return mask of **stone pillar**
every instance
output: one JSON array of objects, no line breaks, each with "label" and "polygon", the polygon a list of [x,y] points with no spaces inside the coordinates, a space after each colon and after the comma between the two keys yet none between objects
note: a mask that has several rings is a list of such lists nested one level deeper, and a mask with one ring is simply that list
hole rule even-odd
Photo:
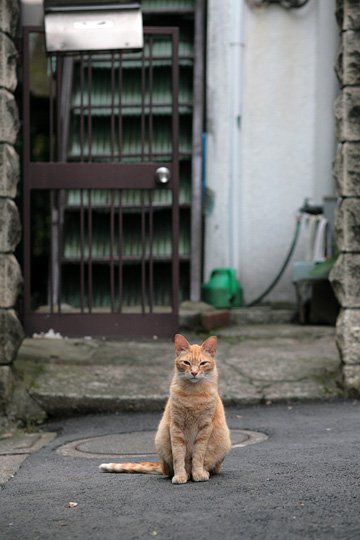
[{"label": "stone pillar", "polygon": [[341,312],[337,322],[337,342],[343,364],[344,385],[348,395],[359,395],[360,391],[360,4],[359,0],[338,0],[337,15],[342,38],[336,69],[341,87],[336,103],[335,112],[337,123],[337,135],[339,144],[334,169],[339,199],[336,222],[336,235],[340,255],[330,277],[336,295],[341,305]]},{"label": "stone pillar", "polygon": [[5,414],[7,405],[11,398],[14,380],[11,364],[14,360],[23,337],[23,331],[14,308],[22,282],[21,271],[14,254],[15,249],[20,239],[21,228],[19,214],[15,201],[17,183],[19,179],[19,157],[14,147],[19,129],[18,110],[14,95],[17,84],[17,74],[16,70],[17,54],[15,43],[15,38],[17,34],[19,15],[19,6],[17,0],[0,0],[0,415]]}]

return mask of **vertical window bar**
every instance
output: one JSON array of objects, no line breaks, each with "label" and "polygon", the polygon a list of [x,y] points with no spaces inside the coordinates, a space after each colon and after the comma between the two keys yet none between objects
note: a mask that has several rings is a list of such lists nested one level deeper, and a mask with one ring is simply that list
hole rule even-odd
[{"label": "vertical window bar", "polygon": [[154,297],[154,283],[153,260],[153,217],[153,191],[148,189],[149,218],[149,305],[150,313],[154,312],[153,311]]},{"label": "vertical window bar", "polygon": [[[54,273],[58,270],[56,269],[57,263],[57,259],[54,248],[54,236],[56,233],[56,211],[54,190],[50,190],[50,221],[51,225],[50,232],[50,250],[49,273],[49,292],[50,296],[49,300],[50,308],[50,313],[54,313],[54,304],[57,300],[54,293]],[[50,162],[54,162],[54,109],[55,105],[54,92],[54,79],[55,75],[54,68],[55,59],[54,55],[51,55],[48,60],[50,68],[49,81],[49,158]]]},{"label": "vertical window bar", "polygon": [[[56,146],[57,150],[56,161],[62,161],[61,156],[61,139],[62,129],[61,98],[63,75],[63,59],[58,52],[56,55],[56,100],[57,104],[56,127]],[[59,201],[60,204],[60,198]]]},{"label": "vertical window bar", "polygon": [[84,313],[84,280],[85,282],[84,275],[84,209],[83,192],[83,188],[80,191],[80,297],[81,313]]},{"label": "vertical window bar", "polygon": [[149,142],[148,140],[149,148],[149,160],[152,161],[152,153],[153,131],[153,110],[152,105],[153,105],[152,101],[153,95],[153,64],[152,60],[153,50],[153,38],[152,35],[149,39],[149,109],[148,113],[149,131]]},{"label": "vertical window bar", "polygon": [[54,226],[53,223],[53,214],[55,206],[54,197],[54,190],[50,190],[50,209],[49,207],[50,217],[51,228],[50,237],[50,252],[49,269],[48,273],[49,279],[49,299],[50,313],[53,314],[54,312],[54,281],[53,277],[54,259],[54,248],[52,238],[52,231]]},{"label": "vertical window bar", "polygon": [[178,251],[179,247],[179,117],[178,104],[179,82],[178,48],[179,44],[179,33],[178,29],[174,29],[172,37],[172,161],[173,165],[172,184],[172,307],[173,313],[178,313],[179,301],[179,255]]},{"label": "vertical window bar", "polygon": [[62,276],[62,225],[61,221],[62,216],[61,207],[61,192],[59,189],[57,192],[57,230],[58,238],[57,251],[58,249],[57,256],[57,263],[58,281],[57,285],[58,289],[57,293],[58,309],[58,313],[61,313],[61,298]]},{"label": "vertical window bar", "polygon": [[[66,128],[65,112],[63,96],[67,90],[67,79],[66,75],[68,71],[65,64],[66,60],[63,55],[58,54],[57,59],[57,86],[56,90],[57,110],[56,125],[57,123],[57,151],[56,162],[62,162],[66,161],[66,153],[64,135]],[[58,216],[58,236],[57,240],[58,260],[58,284],[59,312],[61,311],[62,293],[62,274],[63,254],[62,241],[63,239],[64,215],[66,200],[66,190],[60,190],[58,194],[58,204],[57,208]]]},{"label": "vertical window bar", "polygon": [[[63,215],[64,192],[63,190],[58,190],[57,195],[57,203],[56,207],[57,219],[57,225],[53,240],[55,243],[55,254],[54,258],[55,262],[54,269],[56,278],[55,281],[55,293],[57,297],[58,307],[58,312],[61,313],[61,300],[62,294],[61,290],[62,284],[62,247],[63,221],[64,213]],[[63,88],[63,57],[58,53],[56,53],[56,116],[55,120],[56,126],[56,161],[58,162],[62,161],[62,131],[63,127],[62,123],[61,96]]]},{"label": "vertical window bar", "polygon": [[48,60],[50,64],[49,87],[49,156],[50,162],[54,162],[54,102],[55,104],[54,95],[54,57],[55,56],[51,55]]},{"label": "vertical window bar", "polygon": [[88,157],[89,161],[92,161],[92,139],[93,135],[92,130],[92,98],[91,94],[92,86],[92,56],[88,54]]},{"label": "vertical window bar", "polygon": [[122,257],[123,235],[122,210],[122,190],[118,190],[118,268],[118,294],[119,306],[118,310],[120,314],[122,312],[123,296],[123,268]]},{"label": "vertical window bar", "polygon": [[84,160],[84,90],[84,55],[85,54],[81,53],[80,60],[80,159],[82,163]]},{"label": "vertical window bar", "polygon": [[145,149],[145,51],[145,45],[142,50],[141,57],[141,161],[144,161]]},{"label": "vertical window bar", "polygon": [[114,161],[115,143],[115,75],[114,58],[114,54],[112,51],[111,58],[111,160]]},{"label": "vertical window bar", "polygon": [[118,101],[119,99],[118,106],[118,158],[120,162],[122,159],[122,143],[123,145],[122,136],[122,85],[123,81],[122,76],[122,55],[120,51],[119,56],[118,81]]},{"label": "vertical window bar", "polygon": [[24,80],[23,83],[23,122],[24,144],[24,181],[23,214],[24,226],[23,230],[24,236],[24,249],[23,253],[24,259],[24,305],[25,325],[31,306],[31,236],[31,190],[29,169],[30,165],[31,147],[30,129],[31,123],[30,98],[30,33],[29,29],[25,27],[23,30],[23,38],[24,42],[23,57]]},{"label": "vertical window bar", "polygon": [[92,312],[93,300],[93,291],[92,258],[92,212],[91,193],[92,195],[91,189],[88,189],[88,310],[90,314]]},{"label": "vertical window bar", "polygon": [[111,311],[114,312],[115,287],[114,272],[114,245],[115,241],[114,228],[114,190],[111,190],[111,202],[110,225],[110,279],[111,301]]},{"label": "vertical window bar", "polygon": [[145,314],[145,307],[146,285],[146,277],[145,258],[146,254],[145,253],[145,217],[144,194],[144,190],[141,190],[141,299],[142,313]]}]

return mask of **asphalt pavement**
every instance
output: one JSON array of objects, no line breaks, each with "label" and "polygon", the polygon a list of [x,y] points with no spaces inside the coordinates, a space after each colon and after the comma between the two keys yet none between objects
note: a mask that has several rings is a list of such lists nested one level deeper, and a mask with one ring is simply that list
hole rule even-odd
[{"label": "asphalt pavement", "polygon": [[348,540],[360,538],[360,402],[337,399],[332,401],[248,406],[227,409],[228,422],[236,437],[248,432],[260,434],[259,440],[233,448],[225,461],[222,473],[210,478],[209,482],[174,485],[165,477],[149,475],[107,474],[99,472],[98,465],[110,456],[118,461],[143,459],[142,453],[151,460],[155,458],[151,440],[160,417],[160,412],[93,415],[53,420],[42,427],[46,437],[42,448],[30,453],[15,476],[6,483],[0,492],[0,535],[2,540],[37,539],[78,539],[127,540],[159,538],[168,540],[237,539],[251,540],[334,539]]}]

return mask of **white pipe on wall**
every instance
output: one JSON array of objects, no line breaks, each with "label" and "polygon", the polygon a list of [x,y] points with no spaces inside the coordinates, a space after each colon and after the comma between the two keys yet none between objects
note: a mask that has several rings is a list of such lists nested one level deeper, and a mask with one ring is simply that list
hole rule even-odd
[{"label": "white pipe on wall", "polygon": [[231,84],[229,106],[230,130],[229,139],[230,161],[229,200],[228,235],[230,247],[229,256],[229,260],[230,266],[238,270],[241,250],[239,233],[241,216],[240,208],[241,192],[241,177],[242,155],[241,149],[242,129],[243,97],[243,59],[245,46],[244,37],[244,17],[245,13],[244,4],[244,0],[231,0],[231,11],[232,15],[231,22],[229,47],[229,51],[231,70]]}]

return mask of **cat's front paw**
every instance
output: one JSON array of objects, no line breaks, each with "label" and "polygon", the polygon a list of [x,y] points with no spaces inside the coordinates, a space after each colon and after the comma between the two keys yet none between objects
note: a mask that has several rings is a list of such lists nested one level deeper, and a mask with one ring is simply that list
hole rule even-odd
[{"label": "cat's front paw", "polygon": [[209,479],[209,472],[203,469],[203,470],[192,471],[192,477],[193,481],[199,482],[200,481],[208,481]]},{"label": "cat's front paw", "polygon": [[175,484],[182,484],[187,483],[188,479],[188,477],[187,473],[179,473],[181,474],[176,474],[172,479],[172,483]]}]

